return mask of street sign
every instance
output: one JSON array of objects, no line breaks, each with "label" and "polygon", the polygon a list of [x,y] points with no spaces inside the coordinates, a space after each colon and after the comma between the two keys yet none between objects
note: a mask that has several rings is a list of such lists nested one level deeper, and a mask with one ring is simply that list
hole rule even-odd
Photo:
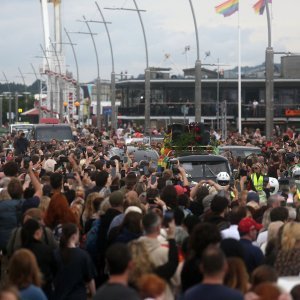
[{"label": "street sign", "polygon": [[111,115],[112,113],[112,108],[109,106],[105,107],[103,107],[103,111],[102,109],[104,115]]}]

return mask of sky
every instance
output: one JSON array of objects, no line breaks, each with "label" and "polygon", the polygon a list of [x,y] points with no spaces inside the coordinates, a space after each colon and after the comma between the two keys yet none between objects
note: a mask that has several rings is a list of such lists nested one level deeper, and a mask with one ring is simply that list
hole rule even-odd
[{"label": "sky", "polygon": [[[147,39],[150,67],[172,67],[172,74],[181,74],[183,68],[193,67],[196,57],[196,44],[194,27],[189,0],[136,0],[140,9],[146,10],[142,15]],[[24,75],[26,85],[31,84],[35,79],[31,65],[38,71],[42,64],[40,45],[44,43],[40,0],[0,0],[0,82],[4,83],[4,72],[9,82],[22,82],[18,67]],[[216,13],[214,7],[221,3],[225,0],[192,0],[196,15],[199,33],[200,57],[204,64],[217,64],[218,58],[223,69],[230,69],[236,66],[238,61],[238,13],[226,18]],[[115,70],[117,74],[126,72],[134,76],[143,73],[146,66],[145,49],[142,31],[136,11],[128,11],[108,10],[104,8],[134,8],[133,0],[97,0],[107,21],[112,23],[108,25],[111,36],[115,61]],[[267,22],[266,15],[260,16],[255,14],[252,7],[257,0],[240,0],[241,55],[242,59],[242,66],[254,66],[264,62],[267,43]],[[272,24],[272,42],[275,52],[287,52],[300,53],[300,20],[299,16],[300,0],[274,0],[271,6]],[[93,0],[62,0],[62,24],[69,32],[87,32],[86,23],[78,22],[84,16],[89,20],[102,20]],[[81,82],[88,82],[97,77],[97,70],[95,54],[90,36],[83,34],[71,33],[72,42],[76,44],[75,49],[77,55]],[[111,59],[108,41],[104,26],[100,23],[90,23],[95,39],[100,65],[100,79],[109,79],[111,71]],[[76,74],[75,64],[70,45],[63,45],[68,70]],[[53,27],[53,6],[49,4],[50,23]],[[280,55],[275,55],[275,61],[280,61]],[[185,46],[190,46],[190,51],[185,52]],[[66,37],[63,33],[63,42],[68,42]],[[210,56],[205,55],[210,51]]]}]

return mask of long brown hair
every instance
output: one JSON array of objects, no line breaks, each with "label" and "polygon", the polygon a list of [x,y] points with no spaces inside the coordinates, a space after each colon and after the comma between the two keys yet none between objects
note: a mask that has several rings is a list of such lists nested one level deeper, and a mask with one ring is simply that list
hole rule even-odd
[{"label": "long brown hair", "polygon": [[238,290],[242,292],[243,294],[247,292],[249,287],[249,275],[248,275],[246,267],[242,259],[237,257],[229,257],[231,258],[227,258],[228,268],[227,272],[224,279],[224,284],[229,287]]},{"label": "long brown hair", "polygon": [[44,221],[46,225],[52,228],[55,228],[58,224],[73,223],[78,225],[78,221],[73,213],[70,208],[68,202],[66,198],[63,194],[59,193],[55,193],[51,198],[51,200],[45,215]]},{"label": "long brown hair", "polygon": [[36,259],[33,253],[26,249],[20,249],[15,252],[11,258],[9,262],[8,271],[9,269],[8,277],[9,283],[15,285],[19,288],[26,288],[31,284],[40,287],[42,283],[41,277],[42,278]]}]

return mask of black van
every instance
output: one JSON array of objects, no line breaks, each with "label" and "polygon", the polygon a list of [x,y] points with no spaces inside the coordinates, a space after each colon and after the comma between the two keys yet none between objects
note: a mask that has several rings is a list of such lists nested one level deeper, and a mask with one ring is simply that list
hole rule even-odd
[{"label": "black van", "polygon": [[71,125],[63,124],[38,124],[40,125],[35,125],[32,130],[29,137],[29,140],[34,140],[39,141],[48,142],[54,139],[58,141],[69,141],[74,139],[72,134],[72,130],[70,126]]}]

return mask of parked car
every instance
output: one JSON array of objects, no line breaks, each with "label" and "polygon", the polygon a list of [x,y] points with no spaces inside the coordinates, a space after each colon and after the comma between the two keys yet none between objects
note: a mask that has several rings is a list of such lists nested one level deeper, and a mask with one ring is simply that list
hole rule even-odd
[{"label": "parked car", "polygon": [[231,152],[233,156],[238,157],[244,158],[252,154],[256,154],[257,155],[261,154],[261,148],[252,146],[238,146],[229,145],[225,146],[220,146],[219,149],[219,154],[223,155],[226,151],[230,151]]}]

